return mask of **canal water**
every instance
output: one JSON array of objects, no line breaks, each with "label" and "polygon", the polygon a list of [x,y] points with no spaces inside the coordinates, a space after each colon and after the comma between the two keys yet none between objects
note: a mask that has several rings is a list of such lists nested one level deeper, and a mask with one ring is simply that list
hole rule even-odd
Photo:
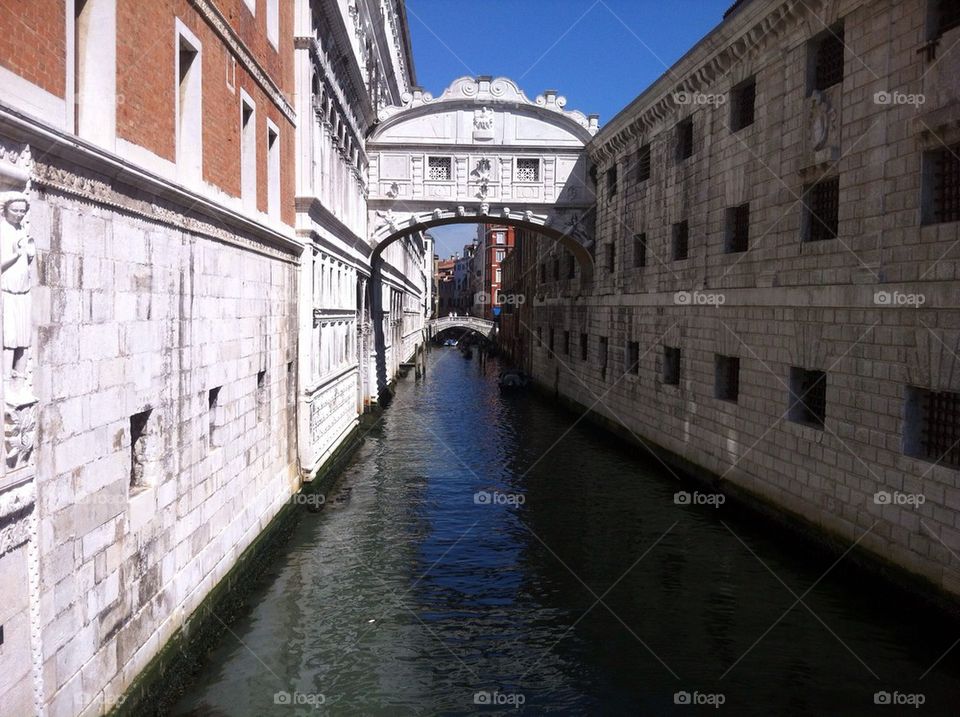
[{"label": "canal water", "polygon": [[303,512],[290,543],[255,587],[249,610],[230,624],[173,711],[190,716],[516,714],[664,715],[843,715],[960,714],[960,644],[960,630],[861,573],[724,505],[713,504],[643,451],[625,446],[538,395],[500,395],[493,361],[482,375],[479,365],[449,348],[431,350],[427,380],[401,379],[394,401],[348,466],[321,513]]}]

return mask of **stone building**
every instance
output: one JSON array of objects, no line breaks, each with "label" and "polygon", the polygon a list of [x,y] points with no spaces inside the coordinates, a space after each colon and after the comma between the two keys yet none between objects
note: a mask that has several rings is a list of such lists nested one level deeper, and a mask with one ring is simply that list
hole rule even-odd
[{"label": "stone building", "polygon": [[499,305],[497,301],[502,281],[501,263],[514,244],[515,229],[510,226],[485,223],[478,225],[475,259],[477,290],[472,298],[472,313],[483,318],[492,319],[499,314]]},{"label": "stone building", "polygon": [[959,11],[948,0],[820,0],[808,2],[738,1],[722,22],[605,126],[587,146],[598,180],[595,274],[589,281],[561,248],[541,242],[527,262],[536,278],[534,297],[519,316],[535,349],[527,360],[537,379],[669,462],[718,478],[722,487],[776,508],[835,540],[841,551],[855,543],[880,560],[906,569],[954,596],[960,591],[960,429],[960,369],[956,295],[960,170]]},{"label": "stone building", "polygon": [[259,0],[44,0],[0,5],[0,241],[4,351],[5,460],[0,475],[0,643],[0,715],[67,715],[107,713],[185,624],[336,447],[343,445],[363,408],[372,400],[375,322],[389,326],[391,368],[414,352],[429,303],[432,244],[419,234],[396,243],[378,260],[367,240],[364,135],[379,106],[405,93],[414,79],[402,3]]}]

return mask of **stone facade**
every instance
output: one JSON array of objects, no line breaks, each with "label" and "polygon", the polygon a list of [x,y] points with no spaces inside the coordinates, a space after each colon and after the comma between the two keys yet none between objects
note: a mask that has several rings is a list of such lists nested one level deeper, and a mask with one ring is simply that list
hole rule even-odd
[{"label": "stone facade", "polygon": [[[154,3],[66,0],[0,8],[0,35],[0,190],[5,210],[10,197],[25,197],[26,220],[0,217],[3,263],[15,249],[29,281],[25,300],[4,268],[3,316],[8,325],[17,307],[29,306],[27,347],[4,331],[5,461],[0,476],[0,578],[7,587],[0,613],[0,715],[104,714],[120,703],[126,691],[323,463],[346,439],[369,398],[375,363],[396,367],[422,344],[422,324],[430,301],[431,242],[418,234],[392,244],[375,277],[368,238],[363,138],[377,107],[399,98],[413,80],[405,18],[391,3],[178,0]],[[377,297],[394,337],[385,360],[373,342],[372,295]],[[318,27],[334,34],[338,54],[352,59],[335,67],[319,45]]]},{"label": "stone facade", "polygon": [[721,485],[746,491],[834,536],[845,547],[853,543],[953,594],[960,593],[960,480],[952,434],[960,385],[956,294],[958,223],[939,178],[958,174],[957,28],[938,27],[938,3],[925,0],[762,2],[737,3],[729,17],[607,125],[587,147],[598,177],[596,269],[590,282],[561,247],[540,240],[527,247],[514,289],[532,297],[515,320],[526,333],[524,361],[539,382],[599,415],[645,446],[659,446],[718,477]]}]

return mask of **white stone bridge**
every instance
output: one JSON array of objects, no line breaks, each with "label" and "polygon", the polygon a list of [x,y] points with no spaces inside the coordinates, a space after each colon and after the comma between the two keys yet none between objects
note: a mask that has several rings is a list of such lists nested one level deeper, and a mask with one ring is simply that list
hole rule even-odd
[{"label": "white stone bridge", "polygon": [[528,228],[563,243],[580,262],[582,279],[589,282],[593,275],[592,247],[595,229],[595,189],[584,147],[598,130],[597,116],[564,110],[565,98],[549,90],[531,101],[511,79],[484,77],[460,77],[437,99],[419,89],[404,96],[402,106],[388,106],[379,112],[379,122],[366,143],[369,166],[368,228],[375,256],[400,236],[451,223],[496,223]]},{"label": "white stone bridge", "polygon": [[473,316],[445,316],[429,321],[427,325],[428,338],[432,338],[442,331],[450,329],[459,329],[465,332],[472,331],[492,340],[495,334],[496,327],[493,321]]}]

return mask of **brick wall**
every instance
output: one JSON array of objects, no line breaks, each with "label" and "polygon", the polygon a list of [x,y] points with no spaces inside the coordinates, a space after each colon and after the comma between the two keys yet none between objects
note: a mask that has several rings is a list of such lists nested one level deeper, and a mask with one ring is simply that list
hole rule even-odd
[{"label": "brick wall", "polygon": [[65,57],[66,53],[65,34],[65,6],[63,0],[1,0],[0,5],[0,48],[0,64],[20,76],[58,97],[65,97]]}]

